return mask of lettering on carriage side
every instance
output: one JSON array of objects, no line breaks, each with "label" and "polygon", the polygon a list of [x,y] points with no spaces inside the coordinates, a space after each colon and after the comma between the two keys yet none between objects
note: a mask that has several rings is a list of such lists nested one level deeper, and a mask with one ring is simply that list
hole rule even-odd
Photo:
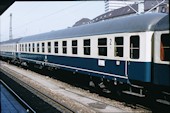
[{"label": "lettering on carriage side", "polygon": [[112,39],[110,39],[110,45],[112,45]]}]

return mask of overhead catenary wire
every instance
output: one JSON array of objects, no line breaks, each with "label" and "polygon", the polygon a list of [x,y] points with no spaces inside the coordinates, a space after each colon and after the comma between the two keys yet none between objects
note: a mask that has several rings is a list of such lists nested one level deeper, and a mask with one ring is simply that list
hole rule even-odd
[{"label": "overhead catenary wire", "polygon": [[67,10],[71,8],[82,4],[86,2],[87,1],[79,3],[78,3],[64,8],[54,12],[50,14],[39,18],[28,22],[27,23],[22,25],[18,27],[13,28],[13,30],[17,30],[23,28],[23,27],[38,21],[38,22],[53,15],[55,15],[62,12],[63,11]]}]

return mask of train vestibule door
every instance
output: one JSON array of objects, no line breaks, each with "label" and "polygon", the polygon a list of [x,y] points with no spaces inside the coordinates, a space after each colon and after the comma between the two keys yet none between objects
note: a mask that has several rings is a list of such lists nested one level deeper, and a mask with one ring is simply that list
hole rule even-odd
[{"label": "train vestibule door", "polygon": [[139,74],[139,70],[138,66],[139,68],[139,63],[137,61],[140,57],[140,39],[139,35],[132,35],[134,36],[130,36],[129,45],[129,59],[126,63],[127,73],[129,79],[137,80],[140,79],[139,76],[136,76]]},{"label": "train vestibule door", "polygon": [[154,37],[153,55],[153,59],[152,80],[154,84],[169,86],[170,84],[170,35],[169,31],[160,31],[158,32],[159,31],[155,32]]}]

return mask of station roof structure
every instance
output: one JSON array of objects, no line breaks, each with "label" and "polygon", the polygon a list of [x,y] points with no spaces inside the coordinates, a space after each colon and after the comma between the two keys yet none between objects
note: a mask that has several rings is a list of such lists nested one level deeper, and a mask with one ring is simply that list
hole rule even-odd
[{"label": "station roof structure", "polygon": [[1,0],[0,3],[0,15],[4,14],[2,13],[4,12],[16,1],[14,0]]}]

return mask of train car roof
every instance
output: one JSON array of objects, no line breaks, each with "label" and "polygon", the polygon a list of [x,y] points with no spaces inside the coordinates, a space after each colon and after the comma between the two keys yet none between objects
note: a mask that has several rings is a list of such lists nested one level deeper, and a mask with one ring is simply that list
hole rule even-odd
[{"label": "train car roof", "polygon": [[95,23],[79,26],[65,29],[61,30],[44,33],[31,36],[23,37],[19,42],[21,43],[26,42],[30,42],[46,40],[58,39],[67,38],[79,37],[86,36],[98,35],[116,33],[138,32],[149,31],[154,31],[156,23],[158,22],[168,14],[160,13],[146,13],[148,14],[135,15],[131,15],[129,16],[116,18],[103,21]]},{"label": "train car roof", "polygon": [[169,15],[166,16],[157,23],[155,27],[155,31],[169,30],[170,29],[169,20]]},{"label": "train car roof", "polygon": [[14,44],[19,42],[19,40],[23,39],[21,38],[18,38],[9,40],[1,42],[0,43],[1,44]]}]

